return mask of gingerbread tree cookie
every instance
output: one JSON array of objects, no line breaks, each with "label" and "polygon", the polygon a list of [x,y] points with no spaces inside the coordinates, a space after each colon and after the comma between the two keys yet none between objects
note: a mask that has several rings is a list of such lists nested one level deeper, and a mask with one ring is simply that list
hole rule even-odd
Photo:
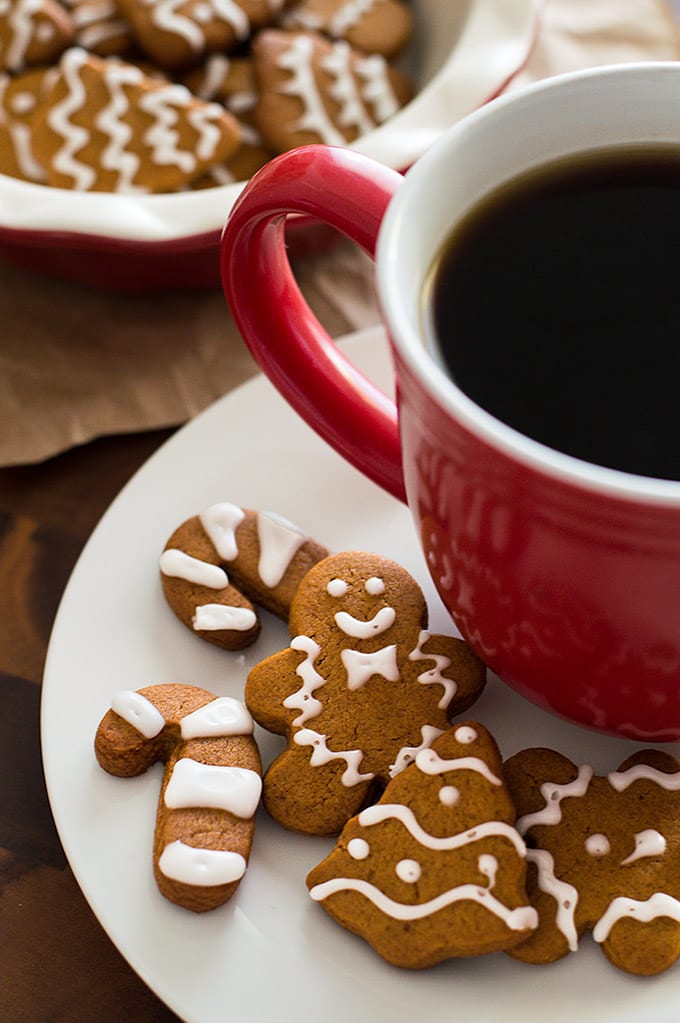
[{"label": "gingerbread tree cookie", "polygon": [[272,762],[264,778],[264,802],[271,815],[287,828],[309,834],[337,834],[352,815],[384,789],[388,782],[449,727],[451,718],[469,706],[479,696],[485,681],[485,667],[461,639],[427,633],[427,605],[418,584],[400,565],[376,554],[345,551],[322,560],[304,576],[292,601],[289,624],[292,640],[290,646],[257,664],[249,674],[244,700],[257,722],[270,731],[287,736],[287,748]]},{"label": "gingerbread tree cookie", "polygon": [[389,783],[380,801],[347,822],[334,849],[306,878],[311,895],[338,923],[367,940],[384,959],[400,967],[425,968],[448,958],[476,955],[506,949],[526,939],[536,924],[537,914],[528,903],[525,887],[524,843],[514,827],[514,809],[503,780],[500,754],[489,732],[478,723],[465,723],[449,730],[415,758],[415,762]]},{"label": "gingerbread tree cookie", "polygon": [[527,887],[539,915],[539,927],[528,941],[510,952],[514,957],[530,963],[550,963],[577,949],[583,932],[590,931],[612,964],[635,975],[659,974],[680,956],[680,760],[660,750],[641,751],[625,761],[617,771],[597,777],[589,765],[578,767],[561,754],[543,748],[521,751],[504,765],[507,781],[519,815],[516,828],[526,837],[529,868]]}]

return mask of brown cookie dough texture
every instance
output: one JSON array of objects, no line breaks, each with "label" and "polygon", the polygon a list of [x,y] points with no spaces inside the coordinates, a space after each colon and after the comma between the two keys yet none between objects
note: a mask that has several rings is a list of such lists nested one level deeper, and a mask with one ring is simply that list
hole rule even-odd
[{"label": "brown cookie dough texture", "polygon": [[287,622],[292,601],[300,581],[310,568],[328,555],[327,549],[305,535],[298,527],[274,513],[244,509],[227,501],[211,506],[183,523],[170,537],[160,560],[160,573],[164,594],[171,608],[183,623],[204,640],[230,650],[240,649],[255,641],[260,631],[260,622],[255,605],[261,606]]},{"label": "brown cookie dough texture", "polygon": [[285,19],[285,28],[316,31],[335,39],[343,39],[359,50],[369,53],[375,53],[389,59],[393,58],[403,49],[411,35],[413,27],[413,17],[407,5],[400,0],[303,0],[296,4]]},{"label": "brown cookie dough texture", "polygon": [[234,154],[240,143],[240,129],[235,119],[221,105],[207,103],[191,95],[185,87],[146,76],[139,67],[116,60],[105,60],[74,46],[63,54],[49,93],[43,100],[33,123],[33,154],[45,171],[47,185],[86,191],[128,192],[165,192],[181,188]]},{"label": "brown cookie dough texture", "polygon": [[446,959],[505,950],[526,939],[536,925],[537,913],[529,904],[525,887],[524,843],[514,827],[514,808],[503,780],[501,758],[494,740],[485,728],[474,721],[455,726],[417,754],[414,762],[390,782],[378,803],[363,810],[346,824],[333,851],[306,877],[311,896],[342,926],[364,938],[388,963],[411,968],[428,967]]},{"label": "brown cookie dough texture", "polygon": [[355,50],[344,40],[333,42],[316,33],[265,29],[253,41],[252,49],[259,95],[255,116],[257,126],[265,143],[278,153],[306,144],[321,143],[342,146],[369,132],[393,115],[412,98],[411,82],[403,73],[392,67],[378,54],[367,55]]},{"label": "brown cookie dough texture", "polygon": [[116,694],[97,731],[94,746],[98,763],[109,773],[123,778],[142,774],[157,760],[165,764],[156,821],[153,854],[154,875],[160,892],[173,903],[195,912],[208,911],[224,903],[234,894],[246,870],[254,829],[254,817],[261,791],[261,765],[258,749],[252,736],[253,722],[242,702],[229,697],[218,698],[204,689],[184,684],[162,684]]},{"label": "brown cookie dough texture", "polygon": [[73,41],[75,29],[73,21],[66,9],[56,0],[1,0],[0,5],[0,70],[18,73],[32,66],[49,63],[57,59],[66,47]]},{"label": "brown cookie dough texture", "polygon": [[485,667],[462,640],[427,632],[427,605],[418,584],[400,565],[376,554],[345,552],[329,556],[308,571],[294,596],[290,613],[291,646],[258,663],[247,676],[245,701],[256,721],[269,731],[286,736],[287,746],[266,771],[263,790],[265,807],[278,822],[292,830],[312,834],[337,834],[348,819],[383,791],[388,782],[449,727],[451,718],[470,706],[480,694],[485,680]]},{"label": "brown cookie dough texture", "polygon": [[561,754],[545,749],[529,749],[516,754],[504,765],[507,782],[518,811],[517,828],[526,839],[529,868],[527,884],[530,897],[539,914],[539,927],[528,940],[510,952],[512,956],[529,963],[547,964],[577,950],[581,936],[588,930],[612,964],[635,975],[655,975],[672,965],[680,954],[680,760],[661,750],[644,750],[627,759],[616,771],[598,777],[588,765],[578,767]]}]

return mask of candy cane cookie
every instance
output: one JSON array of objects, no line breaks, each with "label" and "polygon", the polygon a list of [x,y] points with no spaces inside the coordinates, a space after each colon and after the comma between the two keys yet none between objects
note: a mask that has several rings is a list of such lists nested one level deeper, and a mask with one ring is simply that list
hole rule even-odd
[{"label": "candy cane cookie", "polygon": [[158,889],[166,899],[193,912],[203,912],[224,904],[235,892],[247,868],[261,788],[261,761],[253,735],[253,721],[243,704],[230,697],[217,697],[206,690],[187,684],[165,684],[116,693],[98,728],[94,745],[97,761],[106,772],[122,778],[143,774],[155,761],[165,765],[157,813],[153,849],[153,868]]},{"label": "candy cane cookie", "polygon": [[578,950],[581,936],[588,930],[612,964],[632,974],[651,975],[667,969],[680,955],[680,760],[662,750],[639,751],[614,771],[599,777],[589,765],[578,766],[560,754],[546,749],[528,749],[517,754],[505,764],[505,776],[518,813],[517,828],[526,840],[529,869],[527,883],[530,898],[539,915],[539,925],[528,941],[510,951],[511,956],[529,963],[547,964]]},{"label": "candy cane cookie", "polygon": [[182,523],[168,540],[160,559],[160,573],[163,590],[168,603],[179,619],[202,639],[229,650],[238,650],[254,642],[260,632],[260,622],[255,605],[261,606],[287,622],[292,600],[300,581],[309,569],[328,554],[327,549],[308,537],[296,526],[274,513],[246,509],[224,501],[213,505]]}]

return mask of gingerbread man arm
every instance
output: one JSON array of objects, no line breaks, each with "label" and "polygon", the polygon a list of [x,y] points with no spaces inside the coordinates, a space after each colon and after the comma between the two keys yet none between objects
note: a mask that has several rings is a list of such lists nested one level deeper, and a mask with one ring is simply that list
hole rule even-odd
[{"label": "gingerbread man arm", "polygon": [[111,709],[102,719],[95,738],[95,753],[101,766],[109,773],[126,778],[143,772],[158,759],[166,764],[156,818],[153,854],[154,873],[159,890],[170,901],[198,913],[221,905],[233,895],[247,867],[254,828],[254,817],[261,793],[261,764],[258,750],[252,735],[252,719],[243,704],[229,697],[217,698],[210,692],[193,686],[168,684],[115,694]]}]

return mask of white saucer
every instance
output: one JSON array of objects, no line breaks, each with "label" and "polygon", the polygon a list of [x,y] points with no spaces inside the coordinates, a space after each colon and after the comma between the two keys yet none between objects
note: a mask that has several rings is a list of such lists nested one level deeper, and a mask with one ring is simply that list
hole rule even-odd
[{"label": "white saucer", "polygon": [[[333,843],[286,833],[260,811],[249,870],[231,902],[210,914],[194,915],[169,904],[155,890],[150,853],[161,770],[130,780],[111,778],[98,767],[92,751],[93,736],[114,692],[161,682],[191,682],[223,695],[241,696],[247,670],[265,655],[287,644],[287,633],[281,623],[268,619],[258,644],[243,654],[228,654],[200,641],[180,625],[163,601],[158,576],[158,557],[169,534],[185,519],[220,499],[285,515],[334,551],[350,547],[377,551],[400,561],[421,583],[430,604],[432,632],[451,629],[430,583],[407,510],[347,465],[303,424],[260,376],[224,398],[177,433],[133,478],[109,509],[87,544],[66,590],[53,631],[43,687],[42,732],[45,773],[54,816],[71,867],[102,926],[139,975],[186,1023],[223,1023],[228,1019],[306,1023],[370,1023],[423,1018],[428,1023],[446,1023],[462,1017],[475,1023],[521,1023],[546,1016],[553,1023],[641,1023],[676,1023],[680,1001],[680,965],[653,979],[632,978],[614,969],[588,938],[577,953],[549,967],[526,966],[501,954],[446,963],[425,972],[401,971],[382,962],[364,942],[338,927],[307,895],[305,873],[325,855]],[[490,727],[506,757],[526,745],[548,745],[602,772],[617,766],[636,746],[627,741],[602,738],[562,722],[532,707],[492,677],[483,696],[469,713]],[[346,351],[361,368],[389,390],[391,372],[382,330],[372,329],[346,340]],[[257,732],[265,763],[279,747],[277,740]]]}]

